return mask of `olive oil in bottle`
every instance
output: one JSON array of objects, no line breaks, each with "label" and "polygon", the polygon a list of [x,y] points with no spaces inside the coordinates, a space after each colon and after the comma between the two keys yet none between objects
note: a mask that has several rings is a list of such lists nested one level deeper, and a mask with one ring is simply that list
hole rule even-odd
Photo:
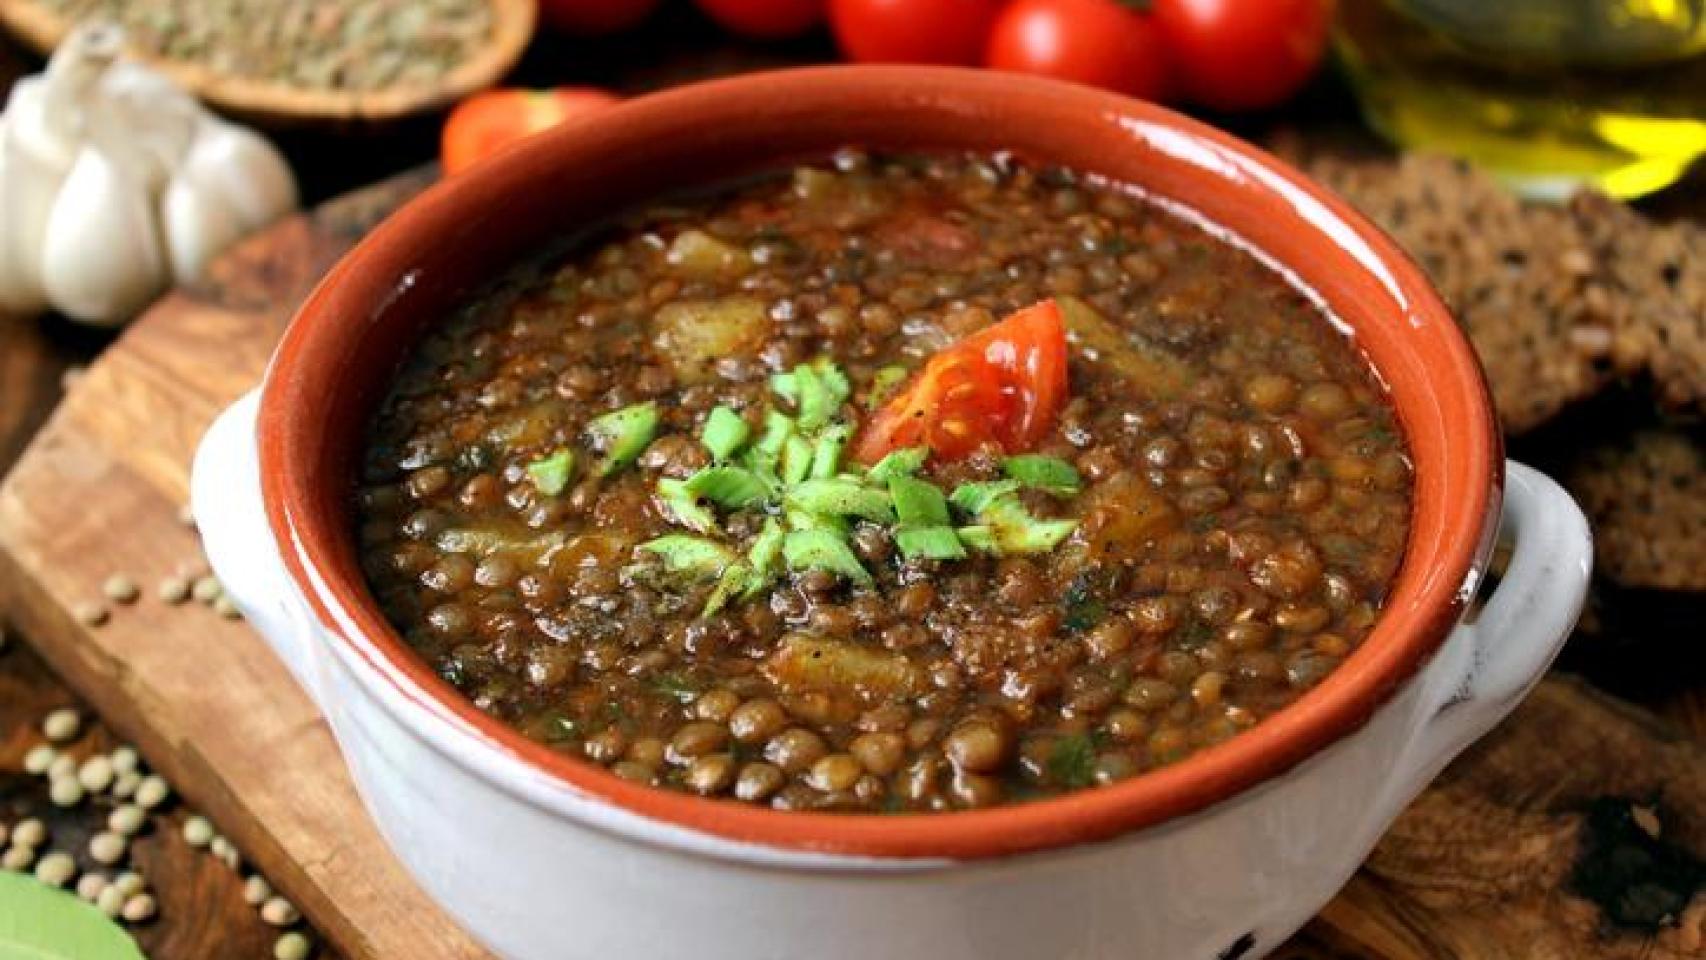
[{"label": "olive oil in bottle", "polygon": [[1706,0],[1340,0],[1333,45],[1371,125],[1401,147],[1438,150],[1464,157],[1493,171],[1526,196],[1557,199],[1579,185],[1591,185],[1619,197],[1637,197],[1675,182],[1706,150]]}]

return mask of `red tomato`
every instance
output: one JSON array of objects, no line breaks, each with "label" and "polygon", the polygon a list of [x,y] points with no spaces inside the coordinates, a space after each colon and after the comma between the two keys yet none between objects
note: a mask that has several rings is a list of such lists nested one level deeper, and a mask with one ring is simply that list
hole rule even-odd
[{"label": "red tomato", "polygon": [[639,24],[657,7],[659,0],[540,0],[541,19],[554,28],[569,33],[586,36],[601,35],[623,31]]},{"label": "red tomato", "polygon": [[916,377],[874,415],[855,443],[854,458],[871,465],[891,451],[925,444],[939,458],[951,461],[970,454],[985,442],[994,441],[1007,453],[1018,453],[1035,445],[1050,429],[1067,396],[1067,344],[1062,316],[1054,300],[1046,300],[1013,313],[1001,321],[934,354]]},{"label": "red tomato", "polygon": [[1334,5],[1333,0],[1154,0],[1152,15],[1172,54],[1176,73],[1185,94],[1196,103],[1216,110],[1233,111],[1271,107],[1289,98],[1305,84],[1322,60]]},{"label": "red tomato", "polygon": [[1002,5],[1002,0],[829,0],[829,17],[839,48],[846,59],[857,62],[885,62],[972,65],[980,63],[990,29]]},{"label": "red tomato", "polygon": [[441,165],[446,176],[453,175],[527,137],[572,119],[596,112],[618,102],[616,95],[594,88],[561,88],[552,90],[500,89],[478,94],[460,103],[451,113],[443,129],[441,140]]},{"label": "red tomato", "polygon": [[738,35],[758,39],[782,39],[803,33],[817,24],[823,16],[824,0],[695,0],[698,7],[725,29]]},{"label": "red tomato", "polygon": [[1147,99],[1160,99],[1166,94],[1169,74],[1165,47],[1151,19],[1112,0],[1018,0],[1007,7],[997,19],[988,44],[986,62],[991,67],[1048,76],[1096,86]]}]

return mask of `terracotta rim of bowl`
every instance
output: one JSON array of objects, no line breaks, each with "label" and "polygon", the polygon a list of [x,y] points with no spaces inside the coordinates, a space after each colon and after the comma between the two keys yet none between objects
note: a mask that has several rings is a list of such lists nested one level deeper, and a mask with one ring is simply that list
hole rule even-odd
[{"label": "terracotta rim of bowl", "polygon": [[[427,192],[385,221],[344,258],[304,304],[275,354],[264,388],[257,430],[267,516],[293,581],[327,629],[412,702],[453,719],[489,747],[592,797],[656,821],[730,840],[784,849],[881,858],[983,858],[1104,840],[1208,807],[1293,767],[1362,725],[1436,651],[1471,596],[1494,531],[1502,482],[1502,446],[1479,363],[1420,270],[1389,239],[1341,201],[1273,157],[1222,132],[1149,104],[1081,87],[993,72],[921,67],[825,67],[757,74],[699,84],[633,100],[572,129],[557,130]],[[1273,218],[1304,218],[1258,246],[1318,290],[1346,317],[1345,305],[1376,312],[1351,320],[1362,348],[1391,389],[1417,467],[1411,541],[1386,608],[1370,637],[1340,667],[1294,703],[1231,740],[1118,784],[989,810],[906,815],[785,812],[632,784],[589,763],[557,753],[482,713],[417,658],[379,611],[360,575],[348,512],[350,454],[334,450],[350,430],[349,385],[390,378],[354,359],[368,341],[384,337],[386,310],[407,312],[415,287],[432,287],[433,273],[415,266],[433,250],[423,238],[449,243],[484,209],[515,201],[517,191],[572,180],[591,160],[676,137],[693,143],[679,147],[715,159],[730,129],[785,143],[795,130],[816,124],[859,144],[977,149],[1011,141],[1035,141],[1033,152],[1081,169],[1107,170],[1109,152],[1181,185],[1171,196],[1248,237]],[[769,155],[778,164],[791,155],[785,144]]]}]

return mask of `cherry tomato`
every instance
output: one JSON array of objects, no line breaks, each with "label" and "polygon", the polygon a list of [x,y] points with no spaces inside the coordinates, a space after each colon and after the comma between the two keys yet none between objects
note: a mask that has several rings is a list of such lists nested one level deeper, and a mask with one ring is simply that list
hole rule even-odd
[{"label": "cherry tomato", "polygon": [[695,0],[698,7],[725,29],[740,36],[764,40],[785,38],[801,34],[813,27],[822,19],[824,0]]},{"label": "cherry tomato", "polygon": [[638,25],[657,7],[659,0],[540,0],[541,18],[552,27],[567,33],[586,36],[602,35],[623,31]]},{"label": "cherry tomato", "polygon": [[594,88],[561,88],[552,90],[502,89],[478,94],[460,103],[451,113],[443,129],[441,140],[441,165],[446,176],[455,174],[527,137],[570,120],[599,111],[618,102],[616,95]]},{"label": "cherry tomato", "polygon": [[992,30],[985,60],[990,67],[1042,75],[1092,85],[1147,99],[1161,99],[1167,92],[1169,70],[1165,47],[1153,22],[1147,17],[1112,0],[1018,0],[1004,9]]},{"label": "cherry tomato", "polygon": [[1154,0],[1152,16],[1172,55],[1176,74],[1185,95],[1200,105],[1223,111],[1251,110],[1273,106],[1293,96],[1308,80],[1322,60],[1333,10],[1333,0]]},{"label": "cherry tomato", "polygon": [[829,17],[839,48],[846,59],[857,62],[886,62],[973,65],[980,63],[990,29],[1002,5],[1002,0],[830,0]]},{"label": "cherry tomato", "polygon": [[951,461],[964,457],[991,440],[1009,454],[1032,448],[1050,429],[1067,396],[1067,345],[1063,318],[1054,300],[1046,300],[1013,313],[1001,321],[936,353],[901,391],[877,411],[856,440],[854,458],[869,465],[893,450],[925,444],[939,458]]}]

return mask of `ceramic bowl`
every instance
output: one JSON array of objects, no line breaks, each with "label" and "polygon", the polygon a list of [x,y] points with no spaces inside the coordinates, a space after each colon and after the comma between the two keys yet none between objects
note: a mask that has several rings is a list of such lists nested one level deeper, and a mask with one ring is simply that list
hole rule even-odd
[{"label": "ceramic bowl", "polygon": [[[990,72],[894,67],[833,67],[739,77],[643,97],[570,129],[556,131],[429,191],[385,221],[336,266],[295,316],[260,389],[223,414],[203,443],[194,469],[194,504],[216,574],[324,712],[369,810],[398,856],[431,896],[496,953],[519,960],[572,957],[830,958],[1249,957],[1273,948],[1333,895],[1399,811],[1452,756],[1502,718],[1544,670],[1579,613],[1591,558],[1584,518],[1556,484],[1506,462],[1476,357],[1419,270],[1351,208],[1282,163],[1225,134],[1151,105],[1084,88]],[[640,787],[540,746],[480,713],[414,656],[380,614],[359,573],[349,498],[364,427],[410,343],[460,297],[552,238],[655,196],[823,154],[848,143],[883,150],[1002,150],[1105,175],[1198,213],[1290,274],[1346,322],[1391,392],[1413,452],[1416,481],[1412,536],[1385,613],[1366,643],[1315,689],[1251,730],[1166,768],[1109,787],[983,811],[903,816],[782,812]],[[1514,547],[1509,567],[1476,616],[1464,618],[1501,528]]]}]

